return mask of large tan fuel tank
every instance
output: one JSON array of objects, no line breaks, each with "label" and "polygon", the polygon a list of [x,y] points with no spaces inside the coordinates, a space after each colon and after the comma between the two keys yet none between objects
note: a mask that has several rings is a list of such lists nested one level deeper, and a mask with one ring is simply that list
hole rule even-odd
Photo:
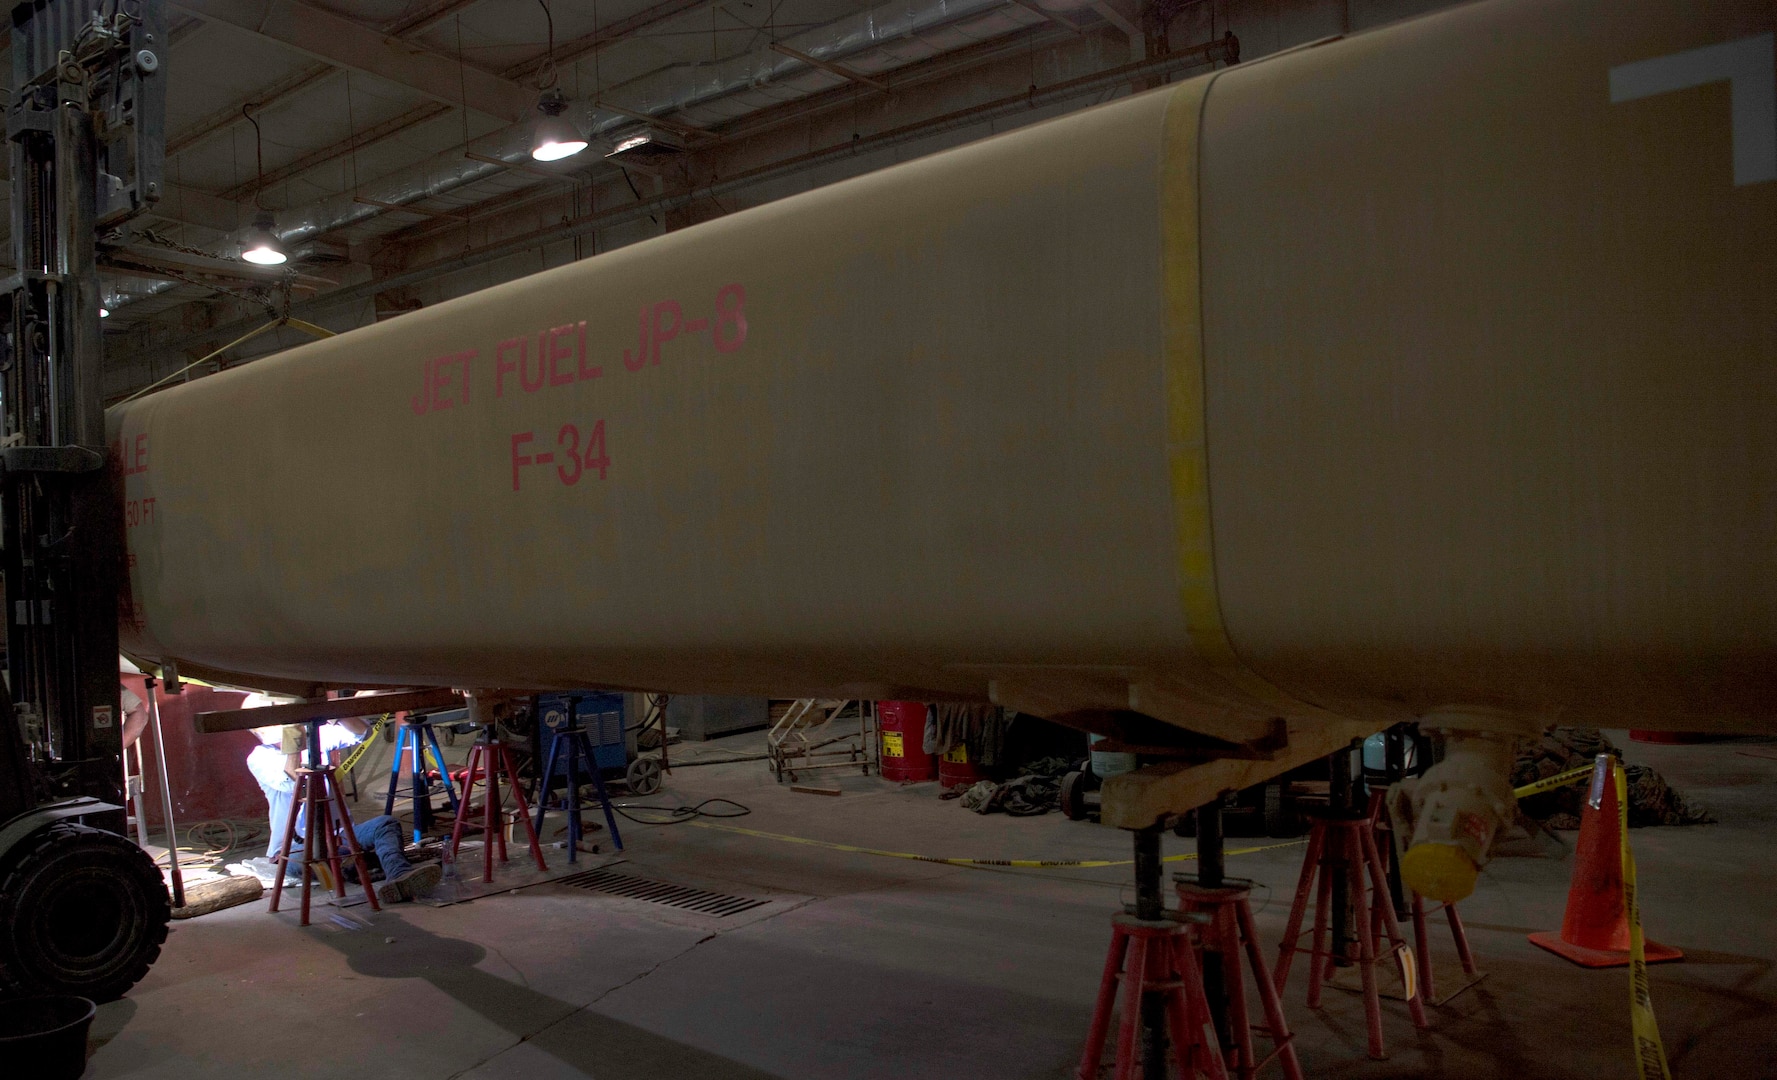
[{"label": "large tan fuel tank", "polygon": [[597,685],[689,692],[998,699],[1050,713],[1128,708],[1177,721],[1195,711],[1391,720],[1453,705],[1675,728],[1761,729],[1777,715],[1777,155],[1772,3],[1496,0],[1252,63],[798,196],[484,291],[135,401],[110,415],[125,486],[132,587],[124,634],[131,653],[258,680],[540,688]]}]

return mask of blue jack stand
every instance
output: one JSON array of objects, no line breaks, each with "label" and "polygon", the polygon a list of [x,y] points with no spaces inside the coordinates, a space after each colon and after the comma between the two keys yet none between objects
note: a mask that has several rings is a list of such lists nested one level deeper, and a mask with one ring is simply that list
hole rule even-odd
[{"label": "blue jack stand", "polygon": [[429,746],[451,805],[453,817],[460,811],[458,798],[441,752],[436,734],[428,717],[404,717],[400,726],[390,770],[389,786],[385,803],[385,815],[393,816],[404,753],[410,754],[409,791],[414,804],[413,843],[422,844],[424,830],[432,824],[431,791],[425,764],[425,751]]},{"label": "blue jack stand", "polygon": [[568,697],[568,715],[561,728],[555,731],[544,769],[539,780],[535,826],[535,832],[542,838],[545,814],[549,804],[549,787],[557,772],[558,760],[565,758],[566,788],[560,804],[568,817],[568,862],[577,864],[582,827],[579,793],[583,768],[591,774],[615,850],[622,851],[623,845],[603,777],[587,733],[579,725],[580,697]]}]

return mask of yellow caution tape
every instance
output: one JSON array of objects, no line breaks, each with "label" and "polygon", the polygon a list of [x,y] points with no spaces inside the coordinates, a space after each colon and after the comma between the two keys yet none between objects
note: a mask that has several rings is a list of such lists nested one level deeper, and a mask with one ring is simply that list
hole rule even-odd
[{"label": "yellow caution tape", "polygon": [[[1134,860],[1057,860],[948,858],[835,843],[698,820],[687,822],[697,827],[843,852],[948,865],[1024,868],[1097,868],[1132,865]],[[1238,855],[1302,845],[1306,840],[1296,840],[1276,844],[1225,850],[1224,855]],[[1163,861],[1173,862],[1197,859],[1195,854],[1166,856]]]},{"label": "yellow caution tape", "polygon": [[1617,795],[1623,888],[1630,933],[1631,1013],[1637,1073],[1641,1080],[1672,1080],[1653,1009],[1645,955],[1645,943],[1639,909],[1635,864],[1628,838],[1628,805],[1626,773],[1620,761],[1612,760],[1615,790]]},{"label": "yellow caution tape", "polygon": [[342,762],[336,771],[340,774],[350,774],[356,765],[382,731],[386,724],[393,719],[393,713],[386,713],[376,719],[370,729]]},{"label": "yellow caution tape", "polygon": [[1569,784],[1592,775],[1595,767],[1592,763],[1581,767],[1540,779],[1513,790],[1514,799],[1520,799]]}]

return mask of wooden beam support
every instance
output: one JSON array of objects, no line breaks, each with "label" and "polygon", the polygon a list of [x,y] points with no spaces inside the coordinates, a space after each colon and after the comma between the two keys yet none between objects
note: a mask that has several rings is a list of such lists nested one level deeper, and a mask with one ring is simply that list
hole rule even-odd
[{"label": "wooden beam support", "polygon": [[1107,778],[1102,789],[1101,822],[1124,829],[1149,828],[1205,804],[1227,792],[1253,786],[1332,753],[1387,726],[1384,722],[1303,720],[1289,722],[1289,745],[1271,760],[1227,759],[1200,764],[1167,763],[1145,767],[1134,772]]},{"label": "wooden beam support", "polygon": [[989,698],[994,704],[1020,712],[1044,717],[1098,710],[1108,711],[1126,708],[1129,695],[1127,676],[1115,671],[1099,672],[1049,670],[1045,671],[1010,671],[997,675],[989,681]]},{"label": "wooden beam support", "polygon": [[1128,687],[1128,708],[1132,711],[1159,719],[1178,727],[1230,743],[1244,744],[1265,742],[1275,737],[1275,718],[1262,712],[1210,701],[1163,682],[1132,682]]},{"label": "wooden beam support", "polygon": [[222,710],[198,713],[193,720],[199,733],[217,733],[262,727],[303,723],[309,721],[380,715],[386,713],[463,707],[464,699],[456,691],[440,688],[361,695],[355,697],[310,701],[252,709]]}]

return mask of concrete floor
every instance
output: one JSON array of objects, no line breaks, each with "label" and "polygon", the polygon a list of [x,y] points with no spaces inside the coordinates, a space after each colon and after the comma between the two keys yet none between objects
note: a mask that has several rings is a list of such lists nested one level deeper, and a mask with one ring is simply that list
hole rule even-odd
[{"label": "concrete floor", "polygon": [[[1127,867],[1090,870],[970,869],[847,853],[687,825],[625,826],[627,872],[735,893],[787,898],[762,916],[716,919],[548,884],[442,909],[403,905],[352,931],[319,919],[308,929],[257,904],[176,924],[159,964],[128,998],[99,1010],[89,1077],[515,1078],[1045,1078],[1068,1077],[1081,1047],[1108,938],[1107,915],[1129,896]],[[1651,969],[1654,1000],[1675,1078],[1776,1077],[1777,923],[1767,909],[1777,877],[1777,764],[1771,739],[1675,748],[1628,743],[1630,760],[1652,764],[1721,819],[1719,826],[1634,831],[1650,937],[1687,949],[1687,962]],[[1463,911],[1486,982],[1433,1011],[1433,1030],[1416,1036],[1400,1003],[1384,1002],[1389,1061],[1366,1060],[1361,999],[1335,991],[1311,1014],[1296,974],[1286,1005],[1309,1077],[1595,1078],[1630,1075],[1627,972],[1580,970],[1527,944],[1526,932],[1559,927],[1571,861],[1518,857],[1492,862]],[[899,788],[874,778],[825,779],[846,789],[842,798],[790,793],[756,763],[682,769],[651,802],[692,802],[720,794],[752,807],[746,828],[932,855],[1001,858],[1128,858],[1126,836],[1061,818],[980,817],[937,797],[933,784]],[[1268,953],[1275,949],[1300,861],[1299,846],[1229,858],[1229,871],[1263,883],[1253,900]],[[758,734],[682,749],[686,758],[759,743]],[[1192,842],[1168,837],[1168,855],[1190,852]],[[1455,970],[1444,936],[1441,975]]]}]

